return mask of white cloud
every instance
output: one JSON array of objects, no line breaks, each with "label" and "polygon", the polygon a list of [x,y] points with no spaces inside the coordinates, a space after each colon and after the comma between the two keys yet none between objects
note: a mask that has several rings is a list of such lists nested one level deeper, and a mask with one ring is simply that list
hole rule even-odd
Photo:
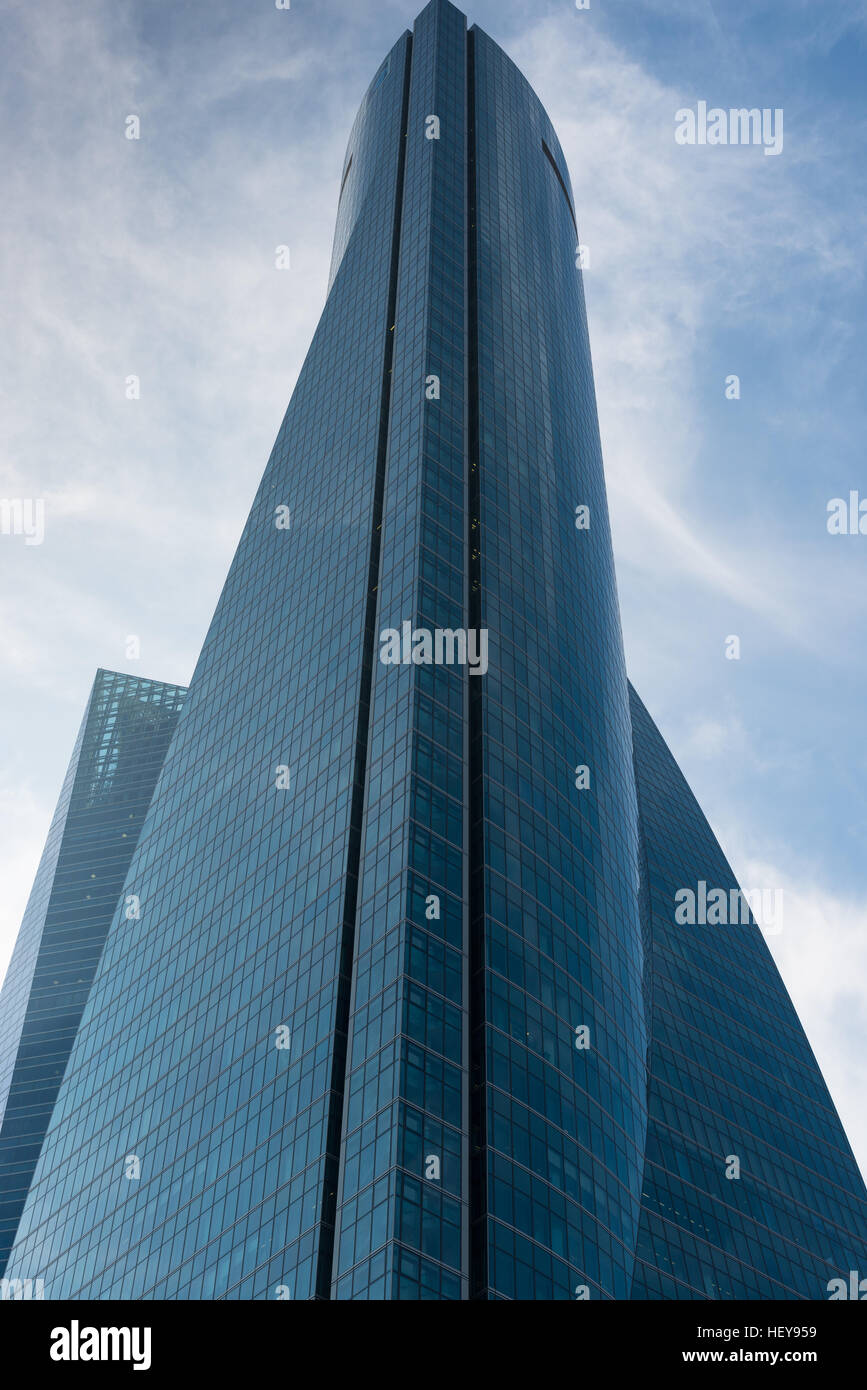
[{"label": "white cloud", "polygon": [[[837,630],[826,622],[835,579],[813,564],[805,571],[803,550],[795,550],[770,481],[752,509],[733,505],[740,478],[737,459],[731,460],[733,487],[726,510],[711,514],[696,490],[696,472],[705,464],[709,405],[705,377],[715,338],[722,330],[750,335],[755,306],[777,299],[763,326],[783,344],[795,323],[822,315],[804,296],[786,295],[795,264],[805,258],[815,281],[811,301],[824,281],[860,275],[859,255],[844,206],[819,198],[803,176],[805,169],[834,162],[814,130],[800,130],[784,161],[765,160],[758,149],[694,149],[675,145],[673,116],[685,99],[683,91],[665,84],[625,56],[598,28],[585,26],[577,43],[572,15],[560,15],[532,25],[512,47],[513,55],[543,100],[556,126],[572,176],[581,240],[590,246],[591,264],[585,274],[606,470],[622,589],[638,603],[648,577],[670,586],[699,585],[694,597],[712,593],[761,618],[788,641],[810,649],[831,647]],[[700,13],[712,28],[718,23],[710,6]],[[722,396],[725,375],[720,369],[714,389]]]},{"label": "white cloud", "polygon": [[793,872],[747,854],[734,866],[740,873],[739,882],[750,888],[782,889],[783,897],[783,930],[766,938],[817,1060],[863,1174],[867,1172],[867,1113],[864,1106],[864,1059],[867,1054],[867,1004],[863,984],[867,976],[867,903],[843,897],[833,887],[810,874]]}]

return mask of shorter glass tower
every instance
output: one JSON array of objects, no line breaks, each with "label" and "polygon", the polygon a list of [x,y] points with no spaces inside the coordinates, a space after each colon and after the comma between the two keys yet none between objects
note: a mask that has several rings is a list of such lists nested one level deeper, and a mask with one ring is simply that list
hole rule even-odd
[{"label": "shorter glass tower", "polygon": [[122,885],[186,692],[178,686],[102,670],[97,672],[0,997],[0,1272],[2,1276],[67,1061]]}]

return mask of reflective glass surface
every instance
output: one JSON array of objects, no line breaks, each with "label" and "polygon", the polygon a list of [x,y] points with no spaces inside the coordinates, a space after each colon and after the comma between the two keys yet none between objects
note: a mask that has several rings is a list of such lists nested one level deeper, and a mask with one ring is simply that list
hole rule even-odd
[{"label": "reflective glass surface", "polygon": [[[815,1062],[758,929],[675,928],[675,892],[702,879],[733,887],[730,870],[669,753],[626,680],[573,198],[561,147],[540,101],[505,53],[446,0],[432,0],[376,71],[351,132],[342,172],[328,297],[220,599],[122,889],[142,902],[136,924],[114,914],[27,1198],[9,1271],[45,1281],[48,1297],[431,1299],[821,1298],[831,1275],[866,1266],[863,1186]],[[740,1179],[724,1176],[730,1154],[742,1159]]]},{"label": "reflective glass surface", "polygon": [[154,787],[186,693],[181,687],[102,670],[98,671],[92,689],[0,997],[0,1275],[4,1267],[96,967]]}]

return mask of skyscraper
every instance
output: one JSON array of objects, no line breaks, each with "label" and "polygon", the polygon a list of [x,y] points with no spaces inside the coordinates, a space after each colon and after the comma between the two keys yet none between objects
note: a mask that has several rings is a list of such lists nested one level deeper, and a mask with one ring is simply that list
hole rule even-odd
[{"label": "skyscraper", "polygon": [[[62,1077],[115,906],[185,693],[180,687],[101,670],[96,675],[0,998],[0,1271],[2,1275]],[[124,911],[134,914],[136,905],[124,903]]]},{"label": "skyscraper", "polygon": [[21,1219],[9,1274],[45,1280],[47,1297],[431,1299],[825,1298],[828,1279],[867,1263],[864,1188],[819,1073],[756,925],[679,925],[674,914],[680,889],[735,888],[730,870],[659,736],[627,686],[571,188],[558,139],[537,97],[503,51],[446,0],[432,0],[377,70],[354,123],[343,168],[327,301],[231,567],[122,890],[142,905],[137,921],[115,912]]},{"label": "skyscraper", "polygon": [[[642,1207],[631,1296],[635,1298],[826,1299],[831,1281],[867,1269],[867,1223],[864,1184],[817,1065],[759,927],[730,910],[737,882],[684,778],[636,693],[630,692],[643,849],[642,874],[649,945],[645,1008],[649,1031],[648,1127],[644,1161]],[[725,920],[715,924],[712,908],[693,914],[673,908],[678,894],[703,892],[725,894]],[[769,932],[778,930],[780,903],[770,904]]]}]

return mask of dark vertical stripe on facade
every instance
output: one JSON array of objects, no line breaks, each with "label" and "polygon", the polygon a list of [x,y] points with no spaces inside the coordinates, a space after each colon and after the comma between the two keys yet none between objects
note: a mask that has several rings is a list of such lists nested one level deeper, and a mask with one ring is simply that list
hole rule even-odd
[{"label": "dark vertical stripe on facade", "polygon": [[574,211],[568,190],[565,182],[557,164],[546,142],[543,138],[541,142],[543,151],[551,166],[566,200],[570,215],[576,235],[578,235],[578,229]]},{"label": "dark vertical stripe on facade", "polygon": [[329,1299],[332,1281],[337,1197],[347,1056],[347,1037],[349,1024],[367,760],[372,679],[375,653],[382,527],[395,328],[395,323],[412,51],[412,37],[407,36],[389,282],[375,483],[371,528],[369,570],[350,821],[336,1013],[319,1246],[315,1290],[317,1299]]},{"label": "dark vertical stripe on facade", "polygon": [[[482,724],[482,677],[469,680],[469,913],[470,979],[469,1012],[470,1046],[470,1144],[471,1148],[469,1210],[470,1238],[470,1298],[481,1296],[487,1287],[485,1029],[484,931],[485,920],[484,879]],[[468,387],[468,500],[467,529],[468,575],[468,627],[482,627],[480,536],[478,320],[475,101],[475,55],[473,30],[467,33],[467,169]]]}]

